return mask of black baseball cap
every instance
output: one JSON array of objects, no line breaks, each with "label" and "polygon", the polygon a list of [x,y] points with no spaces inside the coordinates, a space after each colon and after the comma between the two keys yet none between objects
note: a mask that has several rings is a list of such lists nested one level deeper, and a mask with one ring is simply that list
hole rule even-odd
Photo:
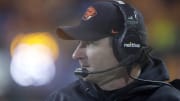
[{"label": "black baseball cap", "polygon": [[56,33],[60,38],[68,40],[77,40],[92,41],[99,40],[99,39],[114,35],[124,30],[124,19],[122,13],[118,9],[112,2],[106,1],[98,1],[100,2],[95,2],[86,9],[86,11],[82,17],[79,25],[73,26],[61,26],[57,28]]}]

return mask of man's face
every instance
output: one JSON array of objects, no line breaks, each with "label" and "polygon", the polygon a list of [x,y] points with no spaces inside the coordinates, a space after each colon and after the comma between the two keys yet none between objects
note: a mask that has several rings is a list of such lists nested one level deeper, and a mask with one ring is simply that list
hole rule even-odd
[{"label": "man's face", "polygon": [[99,71],[114,67],[118,65],[119,64],[115,57],[113,53],[110,37],[107,37],[109,38],[105,38],[97,41],[80,41],[80,42],[77,48],[74,52],[72,58],[73,56],[73,60],[74,59],[80,60],[79,61],[81,68],[86,68],[90,71],[92,72],[93,71]]}]

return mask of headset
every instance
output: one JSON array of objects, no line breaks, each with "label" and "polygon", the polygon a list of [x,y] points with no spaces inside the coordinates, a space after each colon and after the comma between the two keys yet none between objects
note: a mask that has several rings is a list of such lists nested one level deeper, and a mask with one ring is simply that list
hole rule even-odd
[{"label": "headset", "polygon": [[144,24],[142,15],[134,8],[128,4],[123,2],[124,1],[114,1],[116,0],[112,1],[113,5],[115,5],[117,8],[118,13],[120,17],[123,17],[124,21],[123,30],[119,33],[114,35],[112,41],[112,45],[115,57],[116,57],[119,62],[120,62],[126,58],[130,56],[134,58],[129,61],[132,61],[127,63],[124,65],[129,65],[130,62],[132,64],[138,62],[137,60],[139,59],[140,55],[142,55],[142,51],[148,48],[144,48],[147,46],[146,43],[146,35],[145,26]]}]

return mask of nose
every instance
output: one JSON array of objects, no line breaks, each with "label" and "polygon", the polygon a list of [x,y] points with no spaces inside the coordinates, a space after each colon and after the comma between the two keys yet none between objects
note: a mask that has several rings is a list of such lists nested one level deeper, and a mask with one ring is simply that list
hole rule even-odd
[{"label": "nose", "polygon": [[82,45],[78,45],[78,46],[73,53],[72,56],[73,59],[78,60],[82,59],[86,57],[86,48],[82,47],[80,46]]}]

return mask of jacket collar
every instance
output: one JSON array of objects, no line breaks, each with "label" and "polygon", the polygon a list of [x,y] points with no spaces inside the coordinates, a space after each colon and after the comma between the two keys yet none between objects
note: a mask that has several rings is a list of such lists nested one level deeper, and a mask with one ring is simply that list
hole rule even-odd
[{"label": "jacket collar", "polygon": [[142,72],[139,78],[147,80],[160,81],[164,81],[169,80],[169,77],[167,68],[162,60],[158,58],[154,57],[150,57],[150,62],[147,64],[149,65],[147,65],[142,68]]}]

